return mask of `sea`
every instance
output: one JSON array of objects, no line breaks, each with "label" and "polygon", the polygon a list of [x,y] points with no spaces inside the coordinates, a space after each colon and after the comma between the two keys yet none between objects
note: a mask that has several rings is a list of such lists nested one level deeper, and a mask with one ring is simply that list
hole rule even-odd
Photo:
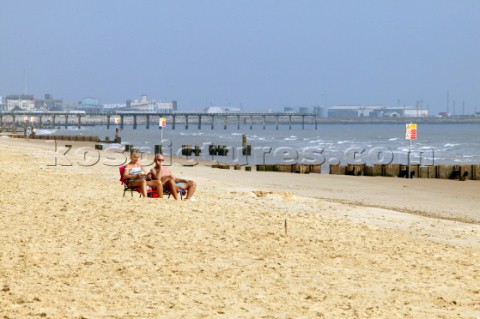
[{"label": "sea", "polygon": [[[161,145],[163,154],[182,155],[182,147],[198,148],[202,152],[198,155],[182,156],[188,161],[204,160],[230,164],[252,165],[259,164],[321,164],[322,172],[328,171],[329,165],[364,164],[370,165],[379,164],[416,164],[425,165],[448,164],[480,164],[480,124],[463,123],[459,124],[418,124],[416,140],[406,140],[406,124],[392,123],[381,124],[318,124],[316,130],[314,124],[305,125],[303,130],[301,125],[280,125],[277,130],[276,125],[254,125],[251,130],[249,125],[230,125],[225,130],[223,126],[212,129],[209,125],[204,125],[201,129],[183,126],[177,123],[175,130],[168,126],[161,128],[153,126],[149,129],[139,124],[135,130],[132,125],[125,125],[123,129],[112,125],[108,128],[102,125],[51,129],[38,129],[36,134],[49,134],[99,136],[102,141],[107,137],[113,141],[117,128],[122,140],[122,145],[104,143],[104,148],[124,148],[124,145],[131,145],[146,153],[153,153],[156,145]],[[217,155],[210,152],[212,145],[228,150],[222,155]],[[244,139],[251,149],[251,154],[242,152]]]}]

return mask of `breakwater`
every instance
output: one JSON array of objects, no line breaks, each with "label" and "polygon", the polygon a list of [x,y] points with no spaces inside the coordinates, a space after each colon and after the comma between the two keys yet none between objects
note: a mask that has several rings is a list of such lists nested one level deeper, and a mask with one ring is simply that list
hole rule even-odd
[{"label": "breakwater", "polygon": [[[408,165],[396,164],[383,164],[370,166],[365,164],[350,164],[346,165],[330,165],[328,174],[337,175],[366,176],[377,176],[407,178],[433,178],[459,180],[461,181],[470,180],[480,180],[480,165],[439,165],[421,166],[417,164],[411,165],[409,170]],[[273,164],[271,165],[254,165],[256,172],[276,172],[289,173],[308,174],[312,173],[321,174],[321,166],[313,164]],[[237,170],[241,169],[240,165],[217,164],[212,166],[213,168],[228,169],[233,168]],[[245,166],[247,170],[251,170],[251,166]]]}]

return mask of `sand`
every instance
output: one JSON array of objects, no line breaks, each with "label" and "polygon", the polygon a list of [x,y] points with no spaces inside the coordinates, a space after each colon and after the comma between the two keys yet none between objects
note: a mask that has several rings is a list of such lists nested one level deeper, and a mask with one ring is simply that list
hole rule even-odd
[{"label": "sand", "polygon": [[3,188],[0,194],[0,318],[386,318],[480,318],[480,215],[477,207],[480,181],[408,180],[392,178],[313,175],[218,170],[202,165],[187,168],[175,162],[172,169],[177,175],[198,181],[197,202],[123,196],[122,187],[118,181],[118,169],[102,150],[99,163],[89,166],[96,158],[82,152],[87,144],[76,143],[70,152],[54,166],[53,146],[43,141],[29,141],[0,137]]}]

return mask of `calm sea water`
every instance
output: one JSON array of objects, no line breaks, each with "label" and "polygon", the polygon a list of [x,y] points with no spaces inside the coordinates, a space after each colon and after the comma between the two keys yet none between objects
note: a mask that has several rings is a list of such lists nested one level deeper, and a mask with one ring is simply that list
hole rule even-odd
[{"label": "calm sea water", "polygon": [[[182,145],[200,146],[203,151],[198,158],[230,163],[254,164],[271,163],[298,163],[321,164],[328,168],[328,164],[337,164],[365,163],[369,165],[378,164],[399,163],[406,164],[410,146],[412,163],[428,164],[480,164],[480,124],[426,124],[418,125],[417,140],[409,142],[405,137],[405,124],[322,124],[315,130],[314,125],[306,125],[304,130],[298,125],[289,130],[288,125],[281,125],[277,131],[275,125],[267,126],[265,131],[261,125],[254,126],[251,131],[249,125],[241,126],[239,131],[234,124],[224,130],[222,126],[212,130],[207,124],[199,130],[195,128],[186,129],[178,123],[175,131],[168,126],[162,130],[152,126],[148,131],[143,125],[134,130],[132,126],[126,126],[120,132],[123,144],[132,144],[147,152],[153,152],[154,145],[162,145],[165,153],[180,154]],[[102,139],[106,136],[114,138],[115,126],[88,127],[48,130],[38,130],[38,134],[87,135],[95,135]],[[228,156],[208,156],[208,147],[212,145],[223,145],[229,148]],[[247,135],[247,142],[252,148],[252,155],[247,157],[241,155],[242,135]]]}]

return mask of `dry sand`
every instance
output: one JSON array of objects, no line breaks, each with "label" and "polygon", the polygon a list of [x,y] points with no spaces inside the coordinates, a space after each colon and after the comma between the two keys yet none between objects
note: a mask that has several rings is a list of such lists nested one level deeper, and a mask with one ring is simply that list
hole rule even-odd
[{"label": "dry sand", "polygon": [[196,202],[137,198],[123,195],[118,179],[118,167],[103,165],[111,162],[102,151],[100,162],[92,166],[82,166],[95,160],[80,151],[80,142],[66,156],[73,166],[60,166],[67,163],[63,158],[53,167],[53,146],[42,141],[25,142],[0,136],[2,189],[0,196],[0,318],[385,318],[480,318],[480,217],[478,207],[479,181],[454,181],[312,175],[217,170],[203,166],[185,167],[175,164],[172,168],[177,175],[198,180]]}]

